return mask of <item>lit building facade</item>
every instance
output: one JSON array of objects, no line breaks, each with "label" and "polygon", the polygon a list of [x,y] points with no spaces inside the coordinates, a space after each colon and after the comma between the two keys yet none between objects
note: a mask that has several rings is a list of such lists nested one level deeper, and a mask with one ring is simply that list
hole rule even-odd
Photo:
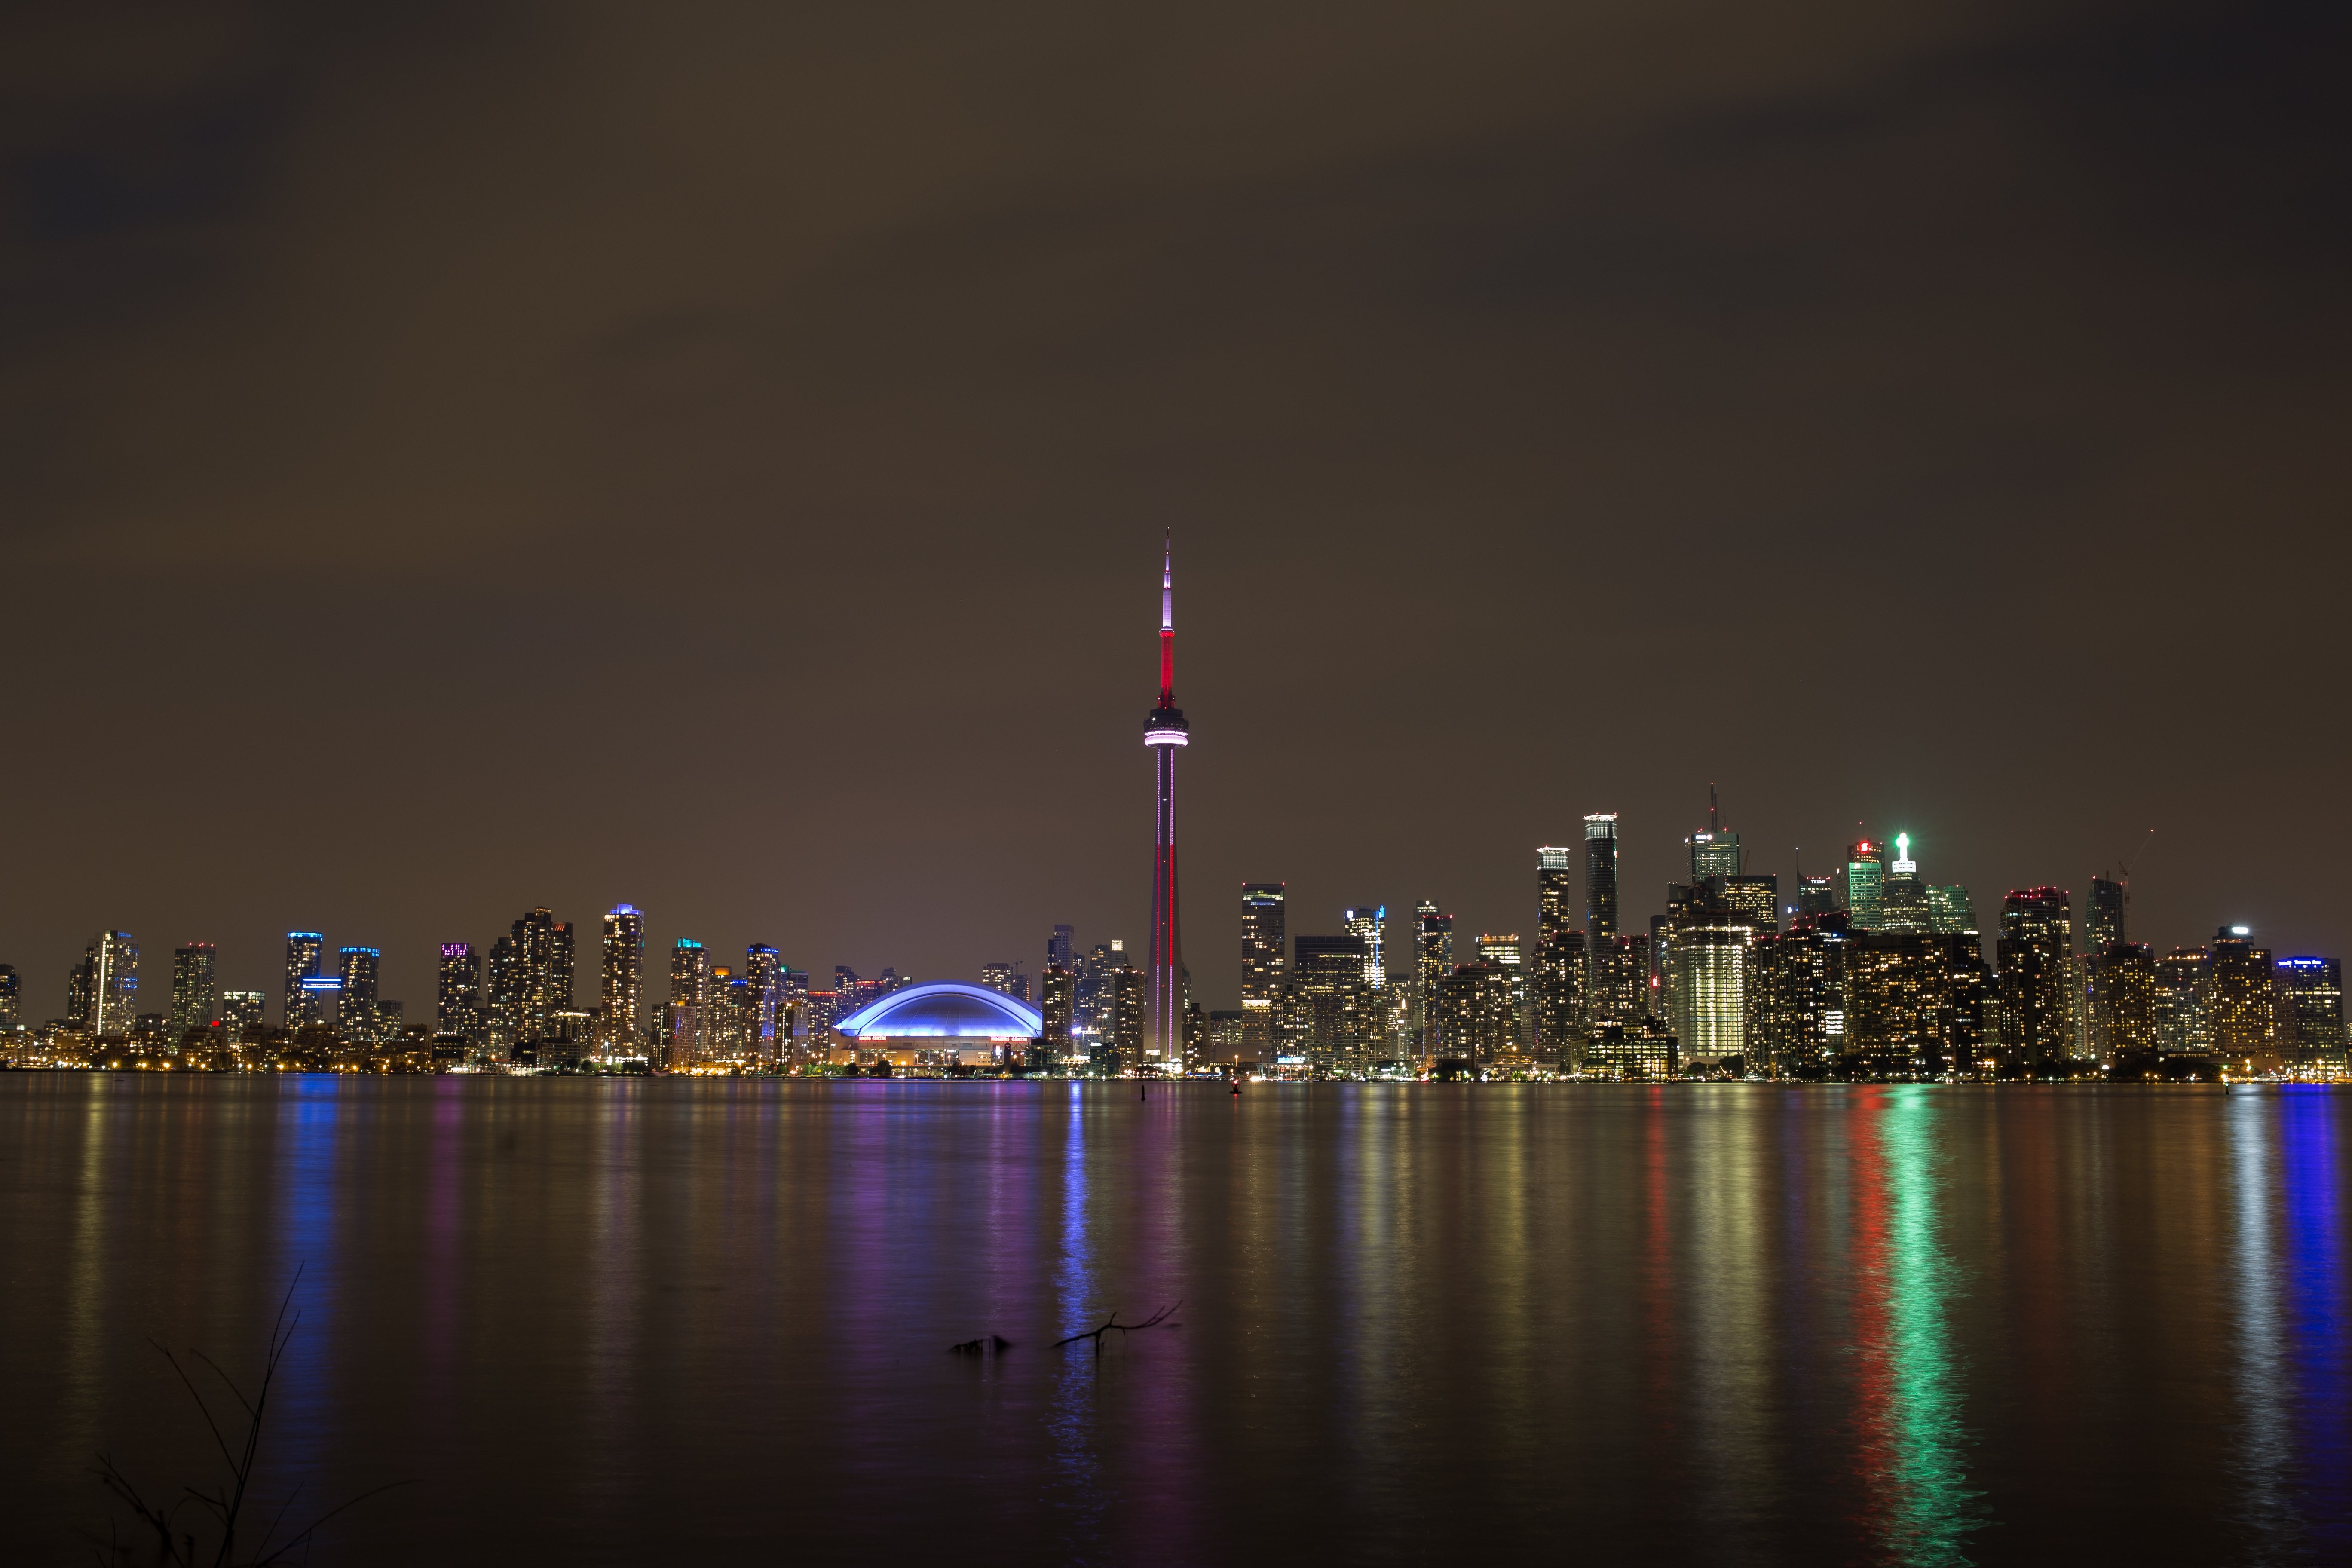
[{"label": "lit building facade", "polygon": [[644,914],[635,907],[622,902],[607,912],[603,919],[601,979],[599,1010],[599,1045],[608,1056],[635,1055],[644,1045],[645,1026],[644,966],[646,939]]},{"label": "lit building facade", "polygon": [[284,1026],[289,1033],[324,1023],[323,1007],[315,1003],[320,992],[305,983],[320,977],[323,954],[323,934],[313,931],[290,931],[287,934],[282,1005]]},{"label": "lit building facade", "polygon": [[1366,944],[1365,982],[1375,991],[1385,989],[1386,973],[1382,952],[1382,941],[1385,920],[1384,904],[1347,906],[1342,912],[1342,931],[1363,941]]},{"label": "lit building facade", "polygon": [[2224,927],[2209,945],[2205,1010],[2211,1051],[2234,1071],[2244,1073],[2273,1072],[2284,1064],[2274,986],[2275,973],[2272,952],[2252,942],[2248,927]]},{"label": "lit building facade", "polygon": [[1843,901],[1853,929],[1876,930],[1882,919],[1881,904],[1885,878],[1885,844],[1864,838],[1850,845],[1843,871]]},{"label": "lit building facade", "polygon": [[2017,1064],[2048,1065],[2072,1057],[2075,1037],[2075,985],[2070,897],[2063,888],[2044,886],[2010,891],[2004,899],[2001,934],[1998,941],[1999,1042],[2001,1051]]},{"label": "lit building facade", "polygon": [[1066,966],[1050,962],[1039,977],[1041,1030],[1039,1038],[1026,1058],[1026,1065],[1034,1071],[1051,1073],[1064,1071],[1068,1063],[1076,1011],[1075,973]]},{"label": "lit building facade", "polygon": [[119,931],[102,931],[92,939],[69,980],[68,1019],[79,1028],[96,1036],[129,1036],[136,1026],[139,951],[131,932]]},{"label": "lit building facade", "polygon": [[171,1030],[176,1038],[190,1031],[205,1029],[217,1016],[216,949],[214,943],[194,942],[174,949],[172,990]]},{"label": "lit building facade", "polygon": [[339,951],[336,1026],[338,1034],[347,1042],[372,1043],[378,1039],[381,950],[369,947],[347,946]]},{"label": "lit building facade", "polygon": [[1968,889],[1961,885],[1932,885],[1927,890],[1930,931],[1941,936],[1979,931]]},{"label": "lit building facade", "polygon": [[1454,968],[1453,915],[1441,911],[1433,900],[1424,898],[1415,907],[1414,996],[1410,1027],[1414,1047],[1425,1057],[1433,1053],[1431,1015],[1439,988]]},{"label": "lit building facade", "polygon": [[1881,881],[1877,919],[1870,928],[1902,933],[1926,933],[1933,930],[1928,891],[1908,850],[1909,835],[1898,834],[1895,841],[1896,855]]},{"label": "lit building facade", "polygon": [[1279,1012],[1286,964],[1286,886],[1280,882],[1255,882],[1243,885],[1241,1005],[1252,1055],[1269,1060],[1276,1054]]},{"label": "lit building facade", "polygon": [[1364,940],[1351,935],[1297,936],[1285,1000],[1285,1042],[1289,1050],[1304,1058],[1307,1065],[1318,1072],[1347,1073],[1360,1070],[1369,1061],[1377,1022],[1372,994],[1364,974]]},{"label": "lit building facade", "polygon": [[2341,1072],[2347,1068],[2347,1024],[2340,982],[2340,961],[2314,955],[2279,958],[2275,963],[2283,1016],[2289,1036],[2284,1045],[2289,1063],[2300,1070],[2326,1073]]},{"label": "lit building facade", "polygon": [[257,1037],[265,1026],[267,999],[265,994],[257,991],[231,990],[221,993],[218,1004],[218,1015],[225,1041],[232,1046]]},{"label": "lit building facade", "polygon": [[436,980],[436,1026],[438,1033],[478,1043],[482,1037],[484,1025],[481,991],[482,971],[480,955],[469,942],[448,942],[441,944]]}]

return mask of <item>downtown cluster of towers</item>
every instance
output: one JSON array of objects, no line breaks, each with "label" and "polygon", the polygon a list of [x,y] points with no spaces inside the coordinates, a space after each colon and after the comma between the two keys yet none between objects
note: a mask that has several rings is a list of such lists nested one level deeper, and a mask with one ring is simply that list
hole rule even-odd
[{"label": "downtown cluster of towers", "polygon": [[1537,850],[1534,940],[1487,932],[1458,952],[1453,918],[1424,899],[1412,913],[1410,963],[1391,969],[1384,954],[1384,907],[1348,908],[1338,934],[1286,938],[1284,885],[1255,882],[1243,888],[1243,1008],[1206,1019],[1207,1056],[1318,1075],[1667,1077],[1685,1074],[1896,1079],[2343,1073],[2346,1024],[2336,959],[2274,956],[2242,928],[2223,928],[2208,945],[2160,954],[2126,936],[2127,884],[2094,877],[2079,927],[2068,889],[2046,885],[2009,891],[1989,944],[1966,888],[1926,882],[1904,837],[1854,842],[1837,873],[1802,877],[1786,903],[1777,877],[1747,873],[1739,838],[1710,806],[1710,826],[1685,838],[1689,880],[1669,884],[1664,910],[1635,930],[1621,918],[1616,814],[1586,816],[1581,853],[1551,846]]}]

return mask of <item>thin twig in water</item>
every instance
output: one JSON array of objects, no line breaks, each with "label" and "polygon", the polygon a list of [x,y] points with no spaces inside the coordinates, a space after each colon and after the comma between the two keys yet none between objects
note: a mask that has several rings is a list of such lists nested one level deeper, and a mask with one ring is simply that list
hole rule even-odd
[{"label": "thin twig in water", "polygon": [[1181,1300],[1172,1306],[1164,1306],[1150,1318],[1137,1324],[1120,1324],[1117,1322],[1115,1311],[1102,1326],[1067,1337],[1055,1342],[1055,1348],[1060,1348],[1083,1340],[1094,1341],[1097,1356],[1100,1355],[1105,1333],[1115,1330],[1123,1333],[1149,1329],[1163,1324],[1172,1312],[1183,1304]]}]

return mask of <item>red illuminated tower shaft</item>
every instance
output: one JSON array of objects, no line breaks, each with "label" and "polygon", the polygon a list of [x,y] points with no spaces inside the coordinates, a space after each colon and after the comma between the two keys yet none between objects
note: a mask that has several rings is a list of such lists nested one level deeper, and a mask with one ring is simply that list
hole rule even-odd
[{"label": "red illuminated tower shaft", "polygon": [[1175,800],[1175,756],[1189,742],[1189,728],[1173,695],[1172,539],[1164,552],[1160,633],[1160,688],[1158,704],[1147,720],[1146,743],[1155,753],[1157,782],[1156,830],[1147,998],[1148,1018],[1142,1066],[1177,1074],[1183,1069],[1184,990],[1179,922]]}]

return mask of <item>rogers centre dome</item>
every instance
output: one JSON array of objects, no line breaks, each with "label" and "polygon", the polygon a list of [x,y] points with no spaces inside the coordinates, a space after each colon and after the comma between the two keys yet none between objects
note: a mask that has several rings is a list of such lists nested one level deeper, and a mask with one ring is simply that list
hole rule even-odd
[{"label": "rogers centre dome", "polygon": [[837,1020],[833,1027],[841,1043],[835,1053],[838,1060],[891,1061],[896,1065],[986,1065],[998,1058],[1004,1047],[1024,1046],[1043,1035],[1043,1015],[1030,1005],[986,987],[961,982],[931,982],[898,990]]}]

